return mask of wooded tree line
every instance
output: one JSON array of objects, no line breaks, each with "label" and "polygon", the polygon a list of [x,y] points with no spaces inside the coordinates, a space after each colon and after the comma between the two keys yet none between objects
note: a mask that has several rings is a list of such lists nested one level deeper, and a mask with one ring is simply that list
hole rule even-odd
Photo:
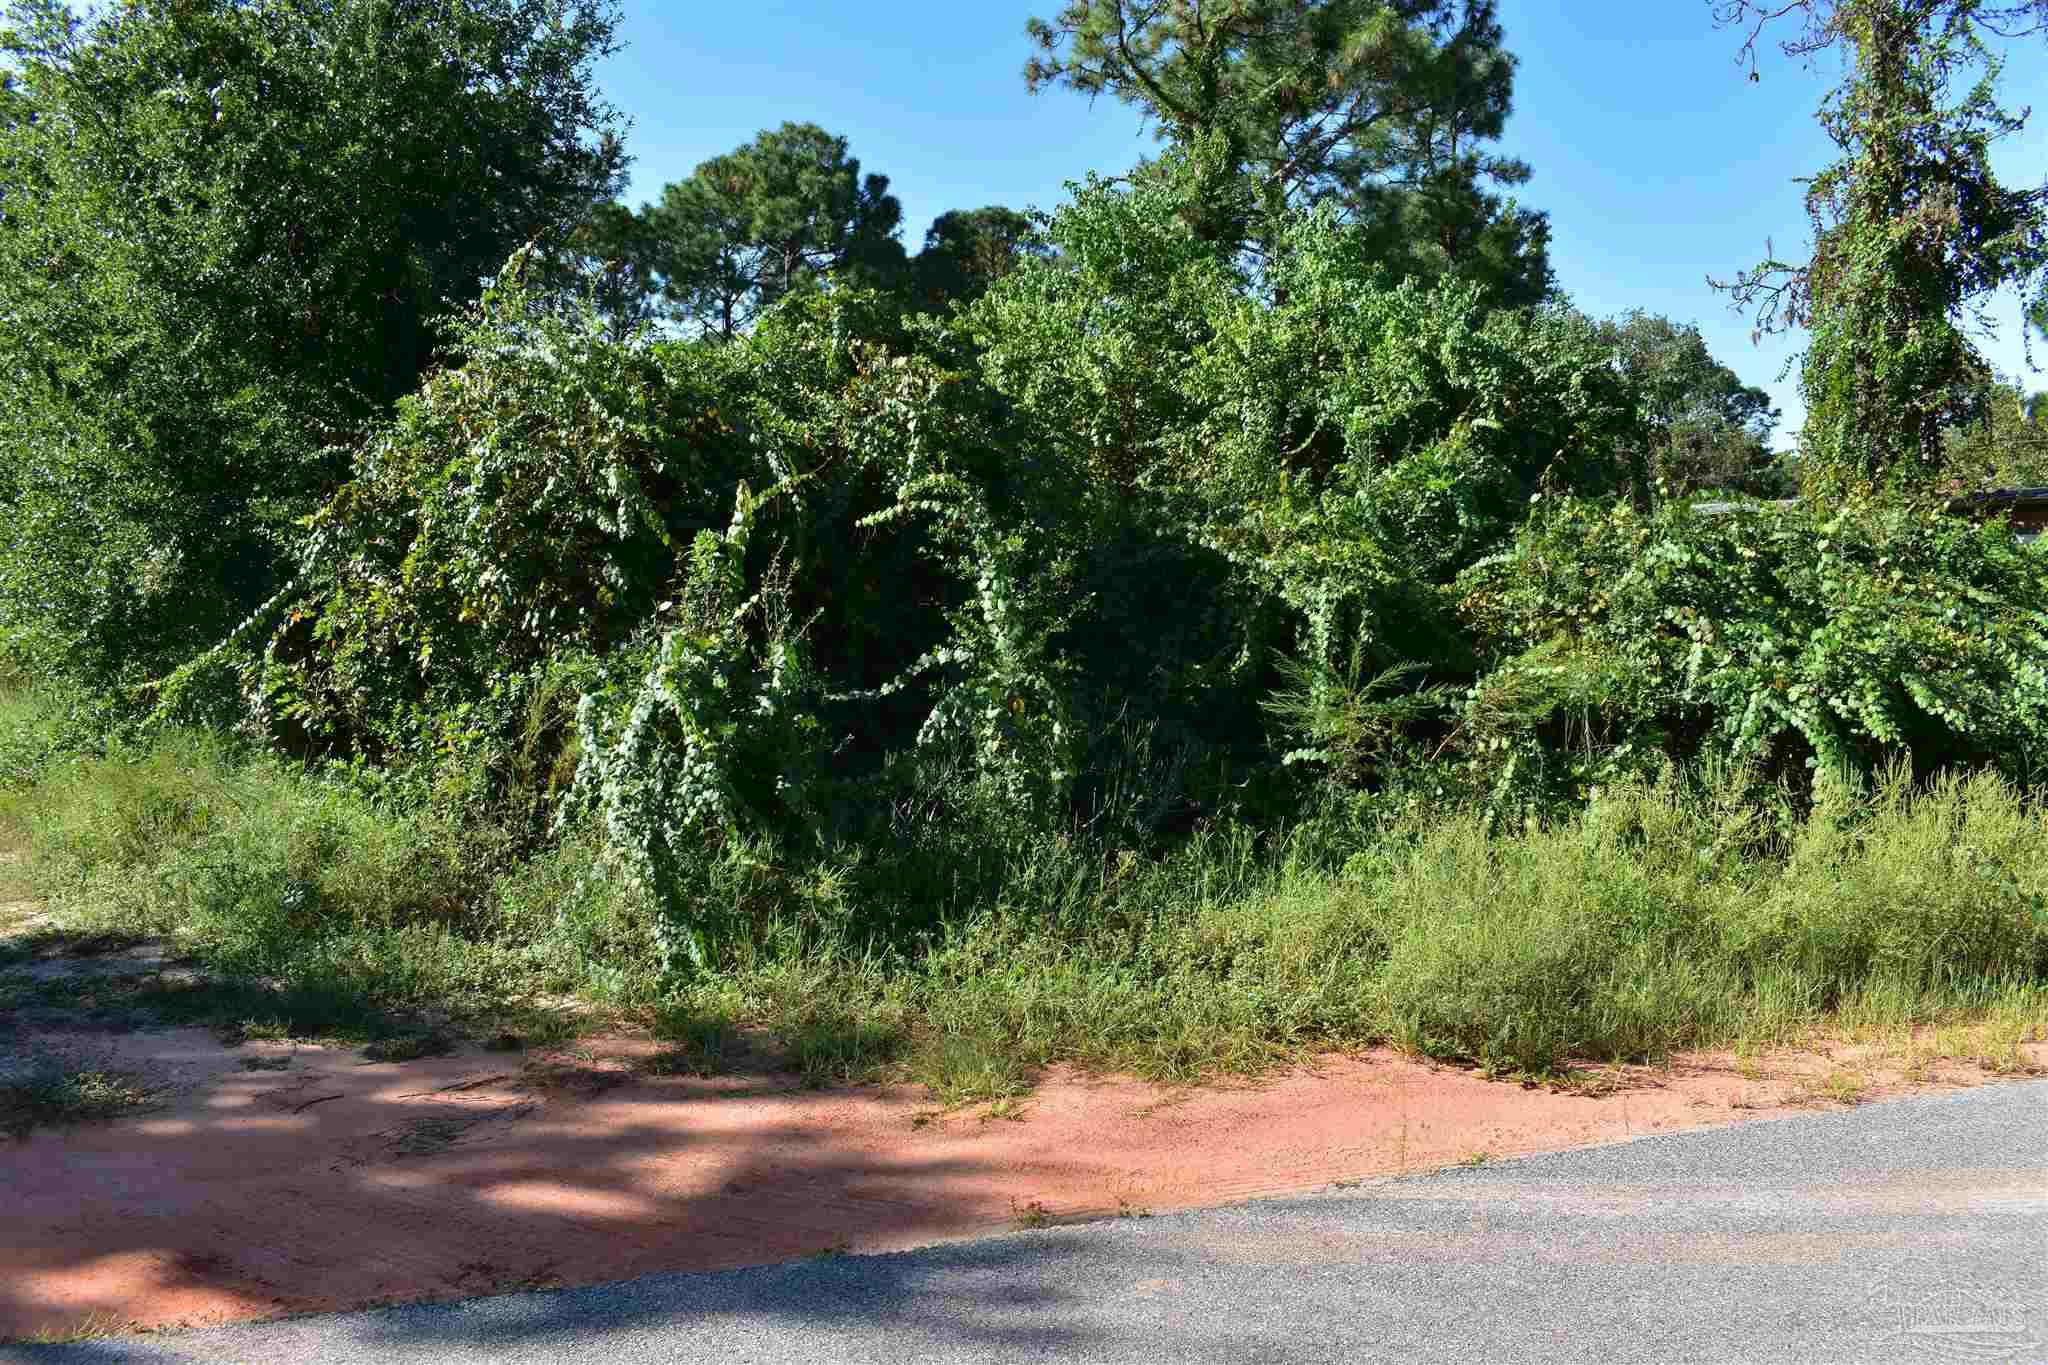
[{"label": "wooded tree line", "polygon": [[[1336,0],[1218,4],[1078,2],[1028,27],[1037,50],[1024,72],[1029,87],[1109,96],[1140,107],[1162,142],[1188,146],[1214,136],[1223,150],[1208,199],[1190,210],[1198,237],[1270,257],[1284,211],[1326,204],[1360,228],[1374,256],[1397,274],[1433,280],[1446,272],[1481,282],[1500,306],[1536,305],[1551,294],[1547,217],[1502,199],[1498,191],[1527,182],[1529,167],[1491,151],[1512,109],[1513,65],[1491,0]],[[947,213],[931,226],[917,255],[907,256],[899,235],[901,213],[884,176],[865,174],[844,141],[810,124],[788,124],[704,165],[636,211],[610,205],[578,243],[617,287],[614,305],[627,317],[656,312],[728,339],[774,301],[826,275],[892,291],[927,309],[970,298],[1031,246],[1031,222],[1015,209],[993,206]],[[1241,203],[1227,187],[1256,186]]]},{"label": "wooded tree line", "polygon": [[[39,638],[85,672],[153,671],[220,634],[283,584],[298,521],[348,477],[351,450],[440,357],[442,327],[522,243],[541,243],[568,289],[587,291],[620,329],[655,318],[689,333],[733,339],[782,299],[823,286],[880,289],[907,310],[939,311],[971,300],[1044,244],[1035,223],[1013,207],[966,207],[939,217],[910,254],[887,176],[866,172],[843,139],[810,124],[786,124],[704,165],[637,210],[615,201],[628,163],[619,117],[594,86],[593,65],[617,45],[618,13],[601,0],[385,0],[131,1],[87,13],[52,0],[12,0],[1,40],[9,65],[0,88],[0,297],[9,381],[0,401],[10,455],[0,473],[16,547],[0,564],[0,607],[16,636]],[[1283,211],[1328,204],[1392,273],[1431,281],[1446,271],[1478,283],[1497,306],[1536,306],[1552,296],[1545,217],[1502,198],[1530,169],[1490,151],[1511,109],[1514,64],[1491,4],[1480,0],[1098,1],[1032,21],[1027,82],[1137,103],[1169,146],[1218,140],[1211,182],[1188,210],[1198,234],[1270,263]],[[1734,465],[1757,464],[1768,427],[1755,403],[1711,440],[1750,444]],[[1699,413],[1672,418],[1692,434],[1733,376],[1709,363]]]},{"label": "wooded tree line", "polygon": [[[1989,39],[2048,31],[2048,1],[1840,0],[1712,7],[1739,42],[1840,49],[1848,75],[1819,112],[1842,157],[1811,181],[1812,256],[1764,262],[1730,284],[1763,324],[1805,328],[1808,422],[1792,460],[1771,449],[1777,414],[1681,321],[1584,318],[1555,287],[1545,217],[1512,197],[1535,171],[1500,152],[1516,67],[1492,0],[1075,0],[1029,23],[1025,83],[1138,106],[1160,146],[1125,176],[1087,178],[1055,214],[984,205],[942,214],[911,253],[892,184],[826,128],[786,122],[630,208],[620,119],[593,81],[620,19],[603,0],[135,0],[84,16],[56,0],[11,0],[0,115],[0,646],[13,669],[74,683],[105,714],[229,722],[296,751],[411,772],[463,768],[492,801],[516,787],[600,821],[649,881],[678,886],[694,838],[848,839],[861,811],[960,810],[962,789],[1058,829],[1116,784],[1121,744],[1161,796],[1142,837],[1235,802],[1279,820],[1318,793],[1468,799],[1525,811],[1671,760],[1755,763],[1769,787],[1796,769],[1969,759],[2026,775],[2048,737],[2038,616],[2048,579],[2000,530],[1953,526],[1927,510],[1960,480],[2036,478],[2041,404],[1992,376],[1969,341],[1970,310],[2004,287],[2043,307],[2048,191],[2001,185],[1988,156],[2024,120],[2001,106]],[[1687,510],[1692,493],[1790,495],[1805,501],[1708,525]]]}]

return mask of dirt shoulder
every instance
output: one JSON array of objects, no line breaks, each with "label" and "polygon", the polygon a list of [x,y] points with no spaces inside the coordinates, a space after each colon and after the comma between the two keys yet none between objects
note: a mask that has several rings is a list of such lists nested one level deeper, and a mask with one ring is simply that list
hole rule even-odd
[{"label": "dirt shoulder", "polygon": [[[215,1032],[192,1029],[15,1033],[0,1044],[18,1067],[27,1049],[125,1079],[150,1101],[113,1120],[38,1128],[23,1140],[0,1141],[0,1191],[10,1229],[0,1253],[0,1337],[73,1332],[81,1326],[193,1324],[770,1262],[834,1252],[897,1249],[1053,1219],[1148,1212],[1310,1190],[1407,1172],[1783,1114],[1794,1109],[1984,1079],[1976,1068],[1908,1066],[1852,1050],[1752,1058],[1692,1057],[1665,1068],[1608,1070],[1576,1090],[1523,1087],[1385,1052],[1338,1058],[1255,1084],[1175,1091],[1133,1081],[1054,1073],[1024,1102],[941,1113],[910,1089],[805,1090],[788,1074],[663,1075],[656,1043],[624,1036],[520,1053],[466,1047],[446,1055],[374,1063],[355,1050],[266,1042],[225,1045]],[[2048,1046],[2026,1044],[2028,1063],[2048,1066]]]}]

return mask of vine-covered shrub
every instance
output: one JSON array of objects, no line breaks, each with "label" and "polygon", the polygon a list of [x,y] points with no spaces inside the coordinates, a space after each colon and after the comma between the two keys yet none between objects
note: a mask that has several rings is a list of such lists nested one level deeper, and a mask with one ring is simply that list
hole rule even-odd
[{"label": "vine-covered shrub", "polygon": [[696,854],[739,839],[812,850],[861,826],[890,804],[893,759],[919,748],[949,748],[980,778],[1044,814],[1074,772],[1049,653],[1044,545],[999,474],[981,393],[931,354],[894,354],[875,341],[862,295],[811,297],[731,346],[613,339],[601,327],[536,306],[513,277],[467,318],[460,366],[434,376],[359,458],[356,477],[315,519],[298,587],[249,633],[263,655],[243,660],[244,680],[264,720],[314,749],[416,777],[453,779],[464,802],[519,802],[536,835],[567,811],[593,811],[621,862],[681,924],[668,946],[699,955],[684,882]]},{"label": "vine-covered shrub", "polygon": [[[1307,758],[1336,752],[1298,718],[1352,712],[1363,679],[1400,667],[1411,691],[1472,671],[1474,656],[1444,588],[1460,569],[1507,539],[1540,488],[1596,495],[1641,491],[1634,398],[1593,329],[1567,314],[1488,312],[1475,289],[1394,284],[1371,265],[1355,234],[1322,214],[1299,218],[1257,284],[1186,231],[1171,175],[1124,190],[1092,183],[1048,227],[1059,257],[1016,271],[966,318],[987,386],[1006,400],[1031,469],[1066,501],[1040,504],[1071,565],[1070,618],[1058,641],[1081,686],[1074,703],[1086,729],[1138,712],[1158,735],[1238,764],[1239,779],[1269,770],[1282,752]],[[1276,688],[1300,693],[1297,703],[1265,706]],[[1432,708],[1401,707],[1411,720]]]},{"label": "vine-covered shrub", "polygon": [[1793,775],[1805,769],[1867,775],[1900,760],[1924,772],[1948,766],[1984,765],[2030,779],[2048,753],[2048,558],[2023,546],[2002,524],[1972,524],[1926,504],[1856,501],[1819,513],[1798,505],[1752,504],[1715,517],[1676,503],[1648,515],[1626,506],[1559,500],[1542,505],[1509,549],[1466,572],[1461,606],[1474,630],[1492,643],[1492,666],[1471,690],[1460,720],[1464,747],[1481,758],[1504,792],[1524,784],[1566,796],[1666,758],[1706,758]]},{"label": "vine-covered shrub", "polygon": [[1411,281],[1395,285],[1370,264],[1353,235],[1317,215],[1297,220],[1270,277],[1271,302],[1232,298],[1185,382],[1200,399],[1202,420],[1178,436],[1191,489],[1260,549],[1278,573],[1296,553],[1320,563],[1333,542],[1367,541],[1383,548],[1406,576],[1442,583],[1512,534],[1540,489],[1592,496],[1642,496],[1646,479],[1635,396],[1613,365],[1611,348],[1583,318],[1566,311],[1490,311],[1476,288],[1449,280],[1428,290]]},{"label": "vine-covered shrub", "polygon": [[792,859],[857,845],[905,808],[939,819],[1072,831],[1139,846],[1225,810],[1284,816],[1305,786],[1287,756],[1371,783],[1403,734],[1442,715],[1444,678],[1469,676],[1475,652],[1445,586],[1458,568],[1506,538],[1537,488],[1607,493],[1630,488],[1630,401],[1592,332],[1564,316],[1488,314],[1470,289],[1393,286],[1363,265],[1353,235],[1326,217],[1303,218],[1262,290],[1186,227],[1171,177],[1125,191],[1093,185],[1049,225],[1057,256],[1024,265],[963,314],[906,328],[855,291],[829,290],[790,302],[731,345],[624,339],[531,299],[515,268],[465,321],[457,364],[433,376],[359,457],[353,481],[316,517],[300,580],[249,679],[267,720],[313,749],[458,778],[465,801],[518,799],[536,833],[567,810],[589,812],[617,860],[667,913],[669,949],[696,960],[706,948],[689,884],[706,852],[755,843]]},{"label": "vine-covered shrub", "polygon": [[697,533],[676,599],[660,606],[665,623],[649,644],[628,657],[642,669],[637,685],[585,692],[576,715],[581,754],[573,795],[580,804],[595,807],[612,852],[666,911],[658,931],[663,950],[703,963],[706,949],[697,916],[689,915],[687,879],[694,848],[729,830],[780,832],[815,821],[812,783],[821,765],[819,695],[800,633],[790,616],[788,581],[778,562],[757,592],[748,595],[745,563],[758,504],[742,483],[728,531]]},{"label": "vine-covered shrub", "polygon": [[712,364],[677,365],[651,349],[612,342],[599,327],[533,311],[515,278],[492,293],[467,319],[456,364],[432,376],[358,457],[354,478],[314,517],[296,597],[271,643],[262,692],[276,719],[301,728],[317,748],[356,753],[381,762],[430,760],[505,742],[551,674],[601,660],[639,634],[675,573],[680,543],[716,515],[720,485],[744,444],[720,412],[723,377]]}]

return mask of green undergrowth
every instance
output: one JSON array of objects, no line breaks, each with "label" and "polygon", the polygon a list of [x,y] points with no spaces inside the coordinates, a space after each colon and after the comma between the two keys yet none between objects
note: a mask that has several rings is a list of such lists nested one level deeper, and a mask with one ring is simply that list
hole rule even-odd
[{"label": "green undergrowth", "polygon": [[[1502,832],[1473,814],[1311,821],[1284,838],[1223,826],[1200,831],[1160,858],[1120,854],[1079,838],[990,841],[967,872],[961,850],[919,846],[779,863],[761,848],[711,851],[687,871],[717,935],[710,967],[663,971],[654,909],[575,831],[526,857],[484,820],[462,821],[197,734],[41,764],[34,780],[0,789],[0,838],[65,934],[162,937],[204,984],[137,986],[167,1016],[232,1024],[255,1036],[435,1037],[426,1016],[532,1038],[594,1022],[643,1021],[673,1044],[660,1069],[706,1075],[767,1053],[819,1084],[897,1077],[923,1082],[945,1103],[1011,1098],[1055,1062],[1174,1080],[1257,1072],[1320,1050],[1385,1043],[1506,1073],[1556,1073],[1576,1062],[1659,1058],[1689,1046],[1768,1046],[1834,1030],[1879,1031],[1994,1023],[2015,1042],[2048,1034],[2048,824],[2039,808],[1988,774],[1825,799],[1794,827],[1677,784],[1609,792],[1572,817]],[[950,900],[934,891],[939,863],[957,868]]]},{"label": "green undergrowth", "polygon": [[0,1132],[20,1140],[39,1127],[57,1127],[109,1119],[149,1106],[151,1094],[133,1078],[120,1073],[96,1069],[77,1069],[46,1058],[25,1074],[0,1083]]}]

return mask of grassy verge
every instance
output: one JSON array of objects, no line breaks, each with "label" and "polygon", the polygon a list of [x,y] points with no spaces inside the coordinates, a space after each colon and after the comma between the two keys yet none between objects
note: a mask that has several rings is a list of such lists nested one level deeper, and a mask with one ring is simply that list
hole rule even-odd
[{"label": "grassy verge", "polygon": [[922,922],[881,900],[916,870],[867,857],[765,867],[759,852],[730,852],[703,868],[704,894],[729,907],[714,970],[664,976],[650,907],[605,872],[593,841],[572,837],[534,859],[507,861],[488,827],[378,801],[347,785],[188,734],[110,756],[40,761],[31,780],[0,793],[0,837],[64,934],[162,937],[207,974],[204,989],[150,986],[149,1008],[262,1036],[352,1036],[403,1049],[449,1025],[535,1038],[631,1016],[675,1042],[663,1064],[691,1072],[725,1067],[760,1040],[816,1083],[904,1074],[951,1102],[1016,1096],[1045,1064],[1069,1062],[1169,1079],[1252,1072],[1318,1050],[1384,1042],[1509,1073],[1556,1073],[1576,1061],[1654,1059],[1698,1045],[1754,1049],[1834,1031],[2012,1059],[2022,1042],[2048,1037],[2048,830],[2040,808],[1988,776],[1826,808],[1788,836],[1766,839],[1754,813],[1666,791],[1615,792],[1557,826],[1500,835],[1471,815],[1411,819],[1333,840],[1327,829],[1262,844],[1245,831],[1208,831],[1157,861],[1051,840],[1011,845],[977,890]]}]

